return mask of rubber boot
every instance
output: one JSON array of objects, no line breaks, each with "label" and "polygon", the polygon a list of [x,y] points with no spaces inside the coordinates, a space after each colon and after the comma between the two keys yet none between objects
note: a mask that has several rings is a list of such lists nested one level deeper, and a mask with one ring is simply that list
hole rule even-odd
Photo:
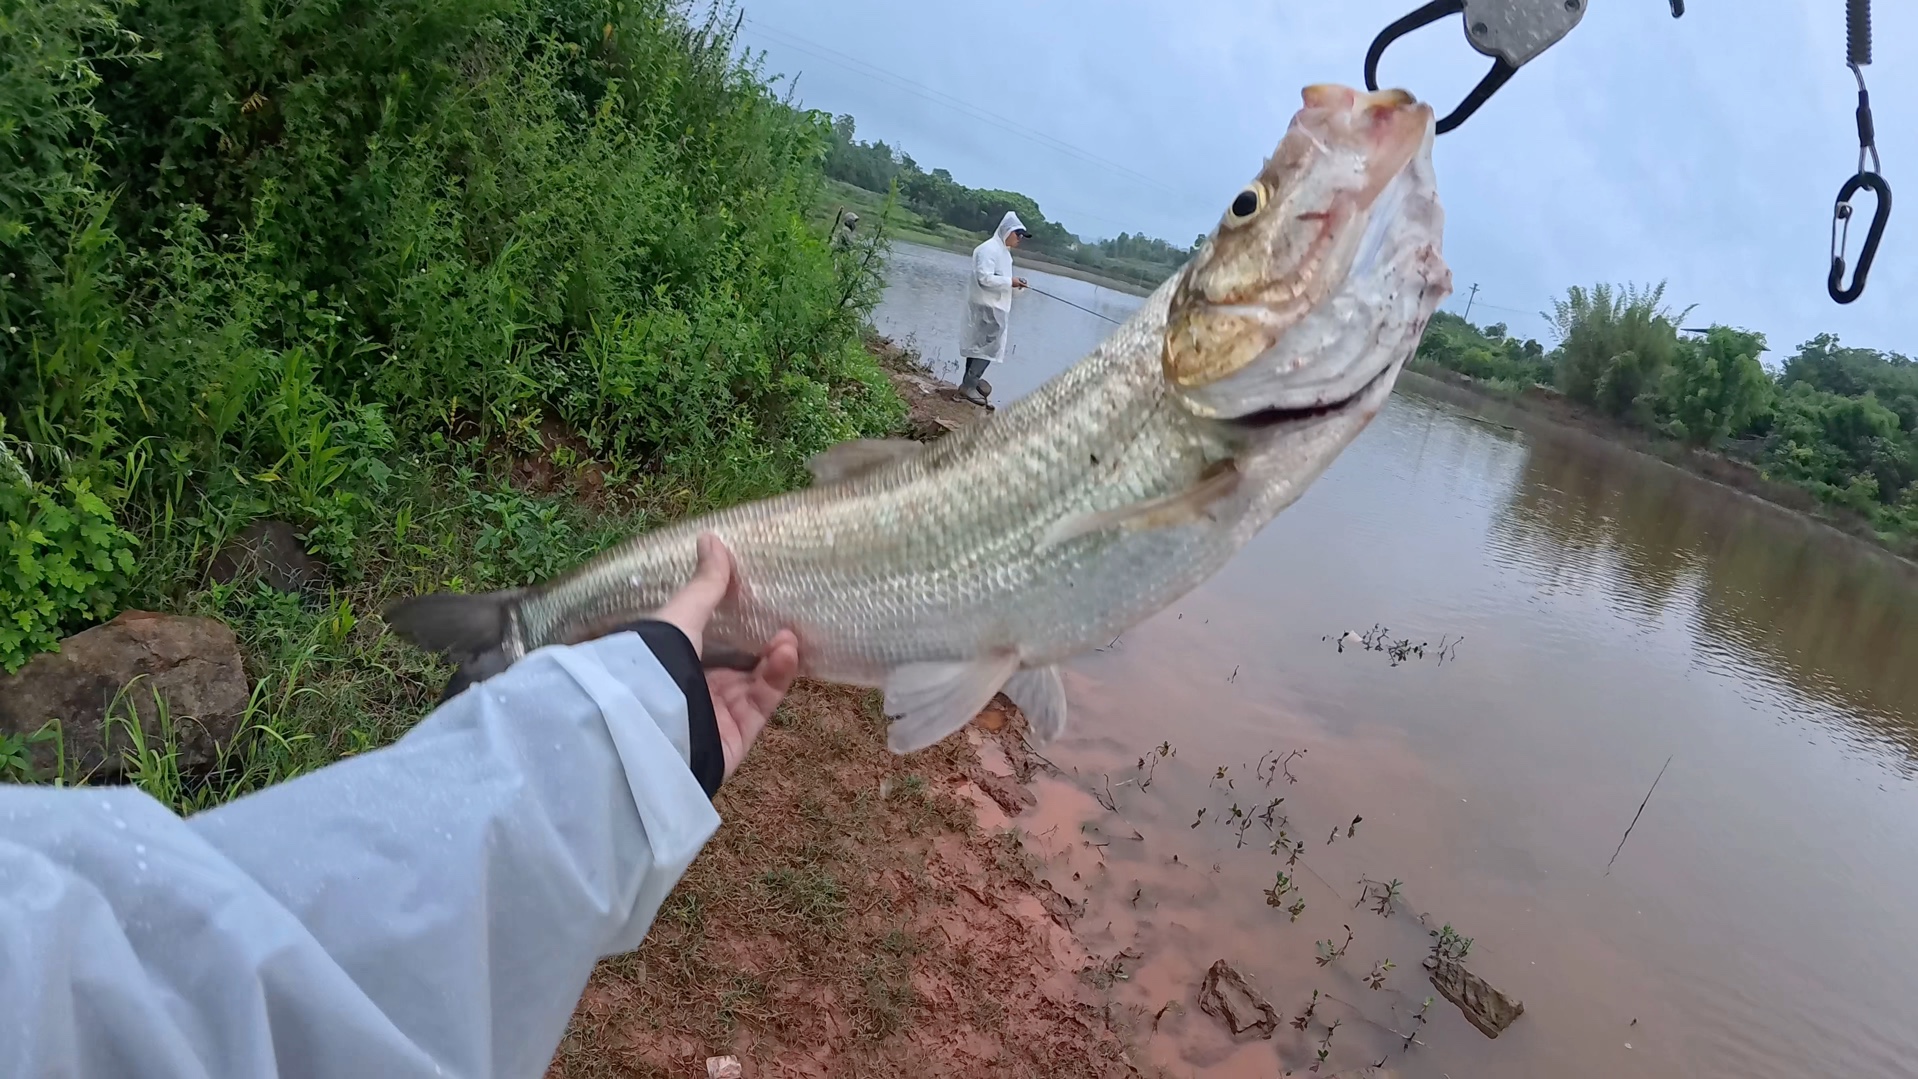
[{"label": "rubber boot", "polygon": [[959,388],[960,395],[973,403],[983,406],[989,405],[985,393],[980,390],[980,381],[990,362],[981,358],[967,357],[966,362],[967,366],[965,376]]}]

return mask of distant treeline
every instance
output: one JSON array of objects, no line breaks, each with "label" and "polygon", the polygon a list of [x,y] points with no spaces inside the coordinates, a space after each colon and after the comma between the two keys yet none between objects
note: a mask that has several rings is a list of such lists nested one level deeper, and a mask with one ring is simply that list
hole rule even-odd
[{"label": "distant treeline", "polygon": [[855,139],[855,119],[842,114],[833,120],[833,136],[825,167],[827,176],[882,195],[897,184],[900,198],[920,216],[970,232],[991,233],[1008,209],[1016,212],[1030,233],[1025,248],[1081,267],[1147,285],[1156,285],[1189,258],[1194,248],[1175,245],[1159,239],[1126,233],[1107,239],[1085,242],[1059,222],[1047,218],[1033,199],[1018,192],[968,187],[955,181],[947,169],[924,170],[908,153],[881,140],[865,142]]},{"label": "distant treeline", "polygon": [[1464,374],[1511,394],[1535,385],[1549,386],[1604,415],[1650,432],[1750,461],[1769,477],[1805,487],[1824,501],[1864,514],[1883,538],[1905,547],[1918,537],[1918,363],[1903,355],[1841,345],[1835,334],[1821,334],[1800,345],[1775,375],[1759,362],[1767,344],[1760,333],[1718,325],[1699,335],[1683,335],[1678,327],[1686,312],[1674,314],[1664,305],[1664,288],[1571,287],[1546,316],[1559,343],[1549,350],[1536,341],[1512,338],[1503,324],[1480,327],[1446,311],[1436,314],[1418,349],[1418,361]]}]

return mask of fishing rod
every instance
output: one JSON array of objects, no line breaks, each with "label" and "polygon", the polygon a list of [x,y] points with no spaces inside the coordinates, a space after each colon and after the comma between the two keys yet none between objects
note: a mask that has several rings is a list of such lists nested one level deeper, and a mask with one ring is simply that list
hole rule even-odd
[{"label": "fishing rod", "polygon": [[1028,284],[1025,289],[1075,308],[1117,325],[1122,324],[1121,320],[1113,318],[1100,312],[1039,289]]}]

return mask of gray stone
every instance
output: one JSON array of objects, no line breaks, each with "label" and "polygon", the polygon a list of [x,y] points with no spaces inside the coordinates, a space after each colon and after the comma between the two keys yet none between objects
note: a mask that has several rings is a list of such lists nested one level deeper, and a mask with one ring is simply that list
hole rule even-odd
[{"label": "gray stone", "polygon": [[256,577],[278,591],[292,593],[316,587],[324,581],[324,566],[305,551],[293,527],[285,522],[274,520],[262,520],[254,522],[226,544],[213,559],[209,572],[214,581],[225,585],[236,580]]},{"label": "gray stone", "polygon": [[[163,741],[155,693],[164,701],[183,773],[208,768],[234,736],[249,699],[249,687],[235,634],[223,623],[210,619],[129,610],[107,623],[64,639],[58,652],[37,655],[13,676],[0,676],[0,734],[31,735],[50,721],[58,720],[70,778],[109,783],[123,778],[123,752],[132,746],[128,731],[108,714],[122,719],[135,715],[149,747]],[[58,767],[55,741],[35,744],[29,758],[35,779],[52,778]]]},{"label": "gray stone", "polygon": [[1251,1030],[1261,1038],[1270,1039],[1278,1026],[1278,1016],[1271,1004],[1250,985],[1246,978],[1222,958],[1213,964],[1205,976],[1198,998],[1200,1010],[1222,1020],[1235,1037]]},{"label": "gray stone", "polygon": [[1524,1012],[1524,1003],[1498,990],[1458,962],[1438,960],[1428,957],[1426,964],[1431,982],[1447,1000],[1455,1004],[1472,1024],[1489,1038],[1495,1038]]}]

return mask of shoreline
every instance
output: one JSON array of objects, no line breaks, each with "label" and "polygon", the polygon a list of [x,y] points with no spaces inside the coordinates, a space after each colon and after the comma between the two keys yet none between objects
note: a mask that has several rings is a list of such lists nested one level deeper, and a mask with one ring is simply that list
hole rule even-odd
[{"label": "shoreline", "polygon": [[1703,480],[1731,490],[1864,543],[1918,571],[1918,549],[1901,549],[1879,536],[1864,516],[1825,504],[1803,487],[1767,478],[1756,466],[1722,454],[1698,449],[1593,414],[1556,392],[1535,386],[1514,397],[1488,391],[1466,375],[1436,367],[1403,369],[1395,389],[1481,413],[1502,409],[1503,417],[1485,417],[1495,422],[1521,419],[1555,433],[1571,433],[1651,458]]}]

